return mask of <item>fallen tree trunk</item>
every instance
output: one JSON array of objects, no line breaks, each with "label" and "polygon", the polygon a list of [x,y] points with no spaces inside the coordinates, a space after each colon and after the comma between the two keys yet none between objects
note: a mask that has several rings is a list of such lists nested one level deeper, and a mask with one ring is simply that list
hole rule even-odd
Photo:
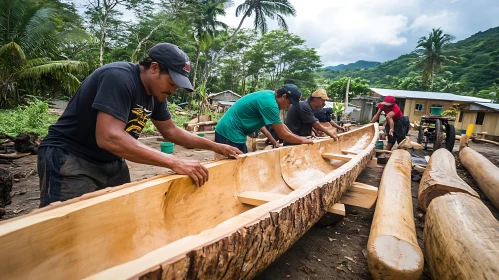
[{"label": "fallen tree trunk", "polygon": [[497,142],[489,140],[476,138],[472,138],[472,142],[477,143],[487,143],[492,144],[498,146],[499,146],[499,142]]},{"label": "fallen tree trunk", "polygon": [[481,189],[497,210],[499,208],[499,168],[482,155],[471,148],[465,146],[459,153],[459,158],[462,164],[470,173]]},{"label": "fallen tree trunk", "polygon": [[430,206],[425,219],[424,238],[425,255],[431,275],[433,279],[474,279],[498,279],[499,271],[499,223],[485,205],[478,199],[463,193],[451,193],[434,199]]},{"label": "fallen tree trunk", "polygon": [[378,201],[376,207],[369,238],[367,249],[368,253],[367,256],[369,269],[374,279],[419,279],[422,273],[424,261],[422,252],[417,243],[413,212],[411,190],[411,157],[408,151],[401,150],[394,150],[384,170],[378,192]]},{"label": "fallen tree trunk", "polygon": [[444,148],[436,150],[432,155],[421,180],[418,195],[419,206],[425,213],[429,205],[433,199],[451,192],[461,192],[466,193],[475,197],[480,198],[477,192],[472,189],[469,185],[458,176],[456,169],[454,155]]}]

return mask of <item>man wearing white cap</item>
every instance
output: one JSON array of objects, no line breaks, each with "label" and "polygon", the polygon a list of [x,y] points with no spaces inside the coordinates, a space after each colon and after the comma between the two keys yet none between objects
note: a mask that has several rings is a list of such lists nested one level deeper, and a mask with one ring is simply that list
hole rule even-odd
[{"label": "man wearing white cap", "polygon": [[[307,101],[300,101],[298,106],[292,105],[289,109],[287,115],[286,124],[293,133],[300,136],[311,136],[313,128],[337,140],[338,138],[334,131],[329,130],[320,124],[319,120],[314,116],[314,111],[324,107],[325,105],[325,101],[329,100],[326,91],[323,89],[318,89],[308,97]],[[285,141],[284,144],[286,146],[292,144]]]},{"label": "man wearing white cap", "polygon": [[147,121],[151,120],[163,137],[174,143],[190,148],[198,148],[210,150],[226,156],[235,156],[242,153],[237,148],[213,142],[188,132],[175,126],[167,106],[167,97],[175,93],[178,86],[192,92],[192,86],[188,78],[190,70],[190,63],[186,54],[174,44],[162,43],[151,48],[147,56],[138,64],[123,62],[110,63],[97,69],[84,80],[77,92],[69,102],[66,110],[56,123],[49,128],[49,133],[41,143],[38,158],[38,172],[40,179],[41,202],[40,208],[53,202],[66,200],[107,187],[115,186],[130,182],[130,175],[125,159],[135,162],[169,168],[178,173],[188,175],[198,187],[202,185],[208,180],[208,170],[197,161],[182,160],[148,147],[137,140]]}]

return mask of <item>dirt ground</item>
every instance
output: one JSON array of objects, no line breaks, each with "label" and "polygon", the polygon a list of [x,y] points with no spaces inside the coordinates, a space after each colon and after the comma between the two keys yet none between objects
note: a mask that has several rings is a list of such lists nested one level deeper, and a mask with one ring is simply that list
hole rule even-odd
[{"label": "dirt ground", "polygon": [[[346,217],[336,225],[324,227],[314,226],[296,243],[256,278],[260,280],[269,279],[372,279],[368,269],[366,255],[366,248],[375,206],[370,209],[364,209],[346,205]],[[1,219],[8,219],[25,214],[38,207],[39,201],[39,185],[36,170],[36,156],[31,155],[16,160],[0,162],[0,167],[9,169],[14,176],[15,180],[12,192],[12,204],[6,207],[7,213]],[[170,171],[166,169],[128,162],[130,170],[132,181],[140,180]],[[174,156],[185,159],[190,159],[204,162],[213,160],[213,152],[209,151],[191,149],[175,146]],[[422,242],[424,223],[424,215],[417,205],[417,193],[420,183],[412,181],[413,208],[419,245],[423,248]],[[379,185],[383,169],[383,164],[376,167],[368,167],[362,172],[357,181],[375,186]],[[458,154],[454,152],[457,162],[458,174],[479,193],[483,201],[492,212],[499,219],[499,213],[490,203],[477,186],[468,172],[462,167],[457,158]],[[488,144],[476,144],[470,142],[470,146],[481,153],[495,164],[499,166],[499,147]],[[159,149],[160,142],[157,137],[147,137],[140,141],[153,148]],[[415,151],[412,155],[419,156],[430,155],[431,151]],[[430,279],[426,266],[421,279]],[[410,135],[414,142],[417,134],[411,130]],[[207,138],[213,140],[213,135],[206,135]],[[455,151],[459,148],[456,142]]]}]

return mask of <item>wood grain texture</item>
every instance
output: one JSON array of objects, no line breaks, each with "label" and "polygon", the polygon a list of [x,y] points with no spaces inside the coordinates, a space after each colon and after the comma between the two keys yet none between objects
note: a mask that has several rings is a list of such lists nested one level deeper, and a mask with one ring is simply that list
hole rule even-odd
[{"label": "wood grain texture", "polygon": [[442,280],[464,280],[499,279],[499,223],[488,209],[479,199],[463,193],[451,193],[446,195],[435,198],[429,207],[425,218],[424,239],[425,255],[432,278]]},{"label": "wood grain texture", "polygon": [[460,178],[457,173],[454,156],[449,151],[444,148],[441,148],[434,152],[431,157],[421,179],[418,194],[419,207],[425,212],[433,199],[451,192],[463,192],[476,197],[479,198],[478,193],[472,189],[469,185]]},{"label": "wood grain texture", "polygon": [[[210,181],[198,189],[187,176],[166,175],[139,182],[100,191],[69,201],[54,204],[30,214],[0,224],[0,269],[3,277],[10,279],[126,279],[130,278],[163,279],[252,279],[302,236],[329,208],[339,201],[340,197],[352,184],[373,155],[378,133],[378,126],[374,124],[339,135],[339,142],[332,139],[318,141],[312,145],[293,146],[247,154],[236,160],[223,160],[205,165],[210,173]],[[246,191],[272,192],[285,196],[257,207],[242,204],[236,196]],[[332,161],[321,158],[323,152],[340,153],[342,149],[359,152],[348,162]]]},{"label": "wood grain texture", "polygon": [[376,206],[367,247],[367,258],[370,271],[374,279],[419,279],[422,273],[424,261],[422,252],[418,245],[413,214],[411,190],[411,157],[408,151],[402,150],[394,150],[384,170],[380,184],[378,194],[378,201]]},{"label": "wood grain texture", "polygon": [[463,166],[469,171],[473,178],[477,183],[480,188],[491,202],[497,210],[499,207],[499,167],[496,166],[481,154],[477,152],[471,148],[467,147],[461,149],[459,153],[459,158]]}]

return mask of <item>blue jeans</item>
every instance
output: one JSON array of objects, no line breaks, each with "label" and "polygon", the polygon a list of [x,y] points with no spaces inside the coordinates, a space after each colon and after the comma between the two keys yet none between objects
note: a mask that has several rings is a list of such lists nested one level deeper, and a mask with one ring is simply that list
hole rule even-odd
[{"label": "blue jeans", "polygon": [[232,142],[223,136],[219,134],[215,131],[215,142],[217,143],[229,145],[233,147],[238,148],[241,152],[246,153],[248,153],[248,150],[246,144],[240,144]]},{"label": "blue jeans", "polygon": [[117,186],[130,182],[130,176],[128,167],[125,161],[121,160],[100,164],[96,164],[85,160],[67,152],[61,148],[55,147],[40,147],[38,158],[37,166],[40,182],[40,207],[46,206],[53,202],[66,200],[78,197],[84,194],[92,192],[108,187]]}]

